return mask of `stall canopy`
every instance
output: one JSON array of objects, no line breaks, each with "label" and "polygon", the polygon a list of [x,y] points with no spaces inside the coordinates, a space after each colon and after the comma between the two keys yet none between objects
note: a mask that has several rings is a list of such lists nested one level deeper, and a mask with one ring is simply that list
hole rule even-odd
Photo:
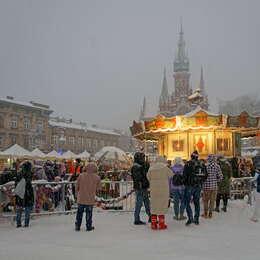
[{"label": "stall canopy", "polygon": [[82,159],[86,159],[90,158],[90,154],[85,150],[85,151],[77,155],[77,157]]},{"label": "stall canopy", "polygon": [[125,152],[122,150],[116,147],[110,146],[106,146],[108,147],[103,147],[100,151],[95,154],[95,158],[98,160],[102,161],[103,160],[112,160],[125,162],[129,160],[129,159]]},{"label": "stall canopy", "polygon": [[61,156],[54,150],[50,152],[44,157],[51,158],[61,158]]},{"label": "stall canopy", "polygon": [[41,150],[37,148],[35,149],[31,152],[31,155],[34,157],[36,157],[42,158],[46,157],[46,154],[41,151]]},{"label": "stall canopy", "polygon": [[2,155],[6,156],[17,157],[28,157],[32,156],[30,152],[19,145],[18,144],[14,144],[14,145],[10,147],[3,152],[2,151]]},{"label": "stall canopy", "polygon": [[67,159],[74,159],[78,157],[77,155],[69,150],[63,154],[62,157],[62,158]]}]

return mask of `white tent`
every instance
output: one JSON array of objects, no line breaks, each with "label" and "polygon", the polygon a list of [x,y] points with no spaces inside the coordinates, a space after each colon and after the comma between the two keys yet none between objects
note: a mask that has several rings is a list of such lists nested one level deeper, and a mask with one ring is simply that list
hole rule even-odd
[{"label": "white tent", "polygon": [[72,159],[77,158],[77,155],[69,150],[63,154],[62,157],[62,158],[67,159]]},{"label": "white tent", "polygon": [[60,158],[61,156],[54,150],[52,151],[45,156],[45,157],[50,158]]},{"label": "white tent", "polygon": [[37,148],[35,149],[31,152],[31,154],[32,156],[42,158],[46,157],[46,154],[41,151],[41,150]]},{"label": "white tent", "polygon": [[31,153],[30,152],[19,145],[18,144],[14,144],[14,145],[10,147],[3,152],[2,151],[2,155],[16,157],[30,157],[31,155]]},{"label": "white tent", "polygon": [[98,160],[113,160],[124,161],[128,161],[129,159],[125,152],[122,150],[116,147],[110,146],[105,146],[107,147],[103,147],[100,151],[95,154],[95,158]]},{"label": "white tent", "polygon": [[77,157],[82,159],[86,159],[90,158],[90,154],[85,150],[85,151],[77,155]]}]

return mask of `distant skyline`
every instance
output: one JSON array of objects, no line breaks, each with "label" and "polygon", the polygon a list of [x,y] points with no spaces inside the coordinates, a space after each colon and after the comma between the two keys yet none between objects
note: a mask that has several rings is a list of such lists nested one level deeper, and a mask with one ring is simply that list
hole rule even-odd
[{"label": "distant skyline", "polygon": [[16,100],[28,101],[32,100],[48,104],[58,114],[75,120],[112,128],[127,129],[134,119],[138,119],[142,102],[145,95],[149,115],[158,112],[158,102],[162,84],[164,66],[166,68],[169,91],[174,90],[173,71],[173,63],[178,40],[181,16],[190,65],[191,81],[192,88],[196,89],[199,83],[201,65],[203,67],[206,90],[212,110],[216,111],[216,98],[225,100],[246,94],[259,95],[260,75],[260,51],[259,19],[260,2],[256,0],[247,1],[241,0],[221,0],[217,1],[197,0],[160,0],[96,0],[46,0],[42,1],[22,0],[0,0],[0,82],[1,96],[14,96]]}]

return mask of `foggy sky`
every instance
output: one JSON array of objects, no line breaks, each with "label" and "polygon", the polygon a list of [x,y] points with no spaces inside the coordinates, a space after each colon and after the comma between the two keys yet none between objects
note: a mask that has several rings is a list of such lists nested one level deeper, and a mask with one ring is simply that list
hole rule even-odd
[{"label": "foggy sky", "polygon": [[158,100],[161,89],[164,65],[166,65],[169,89],[173,91],[173,62],[177,44],[181,16],[183,21],[184,36],[191,66],[191,81],[193,88],[197,88],[199,81],[200,66],[203,65],[205,82],[212,109],[216,109],[216,98],[228,99],[248,93],[258,94],[260,82],[260,38],[259,34],[260,20],[259,16],[260,0],[220,0],[216,1],[202,0],[179,1],[169,0],[116,0],[91,0],[73,0],[69,1],[61,0],[0,0],[0,96],[12,95],[19,100],[32,100],[48,104],[60,115],[108,127],[128,128],[134,118],[138,120],[141,102],[146,95],[149,115],[158,111]]}]

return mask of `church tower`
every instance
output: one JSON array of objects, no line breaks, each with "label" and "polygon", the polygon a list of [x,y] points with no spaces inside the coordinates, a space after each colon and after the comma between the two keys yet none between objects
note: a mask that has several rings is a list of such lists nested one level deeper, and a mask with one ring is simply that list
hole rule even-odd
[{"label": "church tower", "polygon": [[189,60],[186,53],[185,48],[185,43],[183,30],[182,26],[182,22],[181,24],[178,45],[177,54],[174,61],[174,73],[173,75],[174,79],[175,91],[173,95],[173,100],[176,102],[173,102],[171,109],[172,111],[176,111],[177,114],[182,114],[186,113],[190,111],[189,103],[187,101],[188,97],[192,94],[192,90],[190,87],[190,81],[189,64]]},{"label": "church tower", "polygon": [[144,119],[146,115],[146,97],[144,97],[142,106],[141,107],[139,119],[140,121],[144,120]]},{"label": "church tower", "polygon": [[168,111],[169,111],[169,94],[167,81],[166,74],[166,68],[164,68],[164,74],[163,78],[161,94],[159,100],[159,113],[163,114]]},{"label": "church tower", "polygon": [[200,82],[199,84],[200,94],[204,97],[202,103],[201,102],[201,107],[206,110],[208,110],[209,106],[208,99],[208,97],[205,90],[205,85],[203,73],[203,67],[201,66]]}]

